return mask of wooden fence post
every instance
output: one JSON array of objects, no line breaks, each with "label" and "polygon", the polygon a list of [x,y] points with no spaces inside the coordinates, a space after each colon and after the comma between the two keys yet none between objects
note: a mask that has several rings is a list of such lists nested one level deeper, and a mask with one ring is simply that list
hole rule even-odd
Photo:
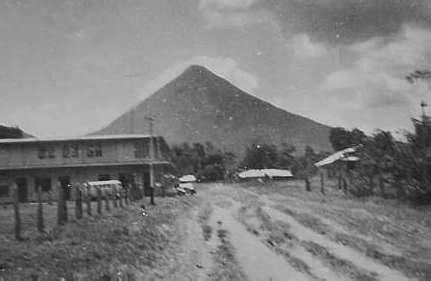
[{"label": "wooden fence post", "polygon": [[343,176],[343,185],[344,193],[347,194],[348,192],[349,187],[350,183],[350,174],[348,170],[346,170]]},{"label": "wooden fence post", "polygon": [[304,180],[305,180],[305,183],[306,191],[311,191],[311,187],[309,178],[308,177],[307,175]]},{"label": "wooden fence post", "polygon": [[97,196],[97,212],[99,215],[102,214],[102,197],[101,199],[102,195],[101,188],[99,187],[96,188]]},{"label": "wooden fence post", "polygon": [[320,175],[321,189],[321,193],[324,194],[325,194],[324,185],[324,172],[322,171],[320,171]]},{"label": "wooden fence post", "polygon": [[377,169],[378,173],[378,181],[381,194],[381,195],[384,199],[386,196],[385,188],[385,184],[384,180],[383,173],[380,167]]},{"label": "wooden fence post", "polygon": [[37,228],[39,232],[44,232],[44,220],[43,213],[42,194],[42,188],[40,185],[36,187],[37,189],[38,208],[37,211]]},{"label": "wooden fence post", "polygon": [[[67,191],[63,190],[63,199],[64,205],[63,203],[64,213],[63,211],[64,217],[64,221],[67,222],[68,220],[68,208],[67,203],[66,192]],[[69,186],[66,186],[66,188],[69,188]]]},{"label": "wooden fence post", "polygon": [[13,183],[12,188],[12,195],[14,204],[15,224],[15,239],[18,240],[22,240],[21,233],[21,222],[19,206],[18,185],[17,187],[16,183]]},{"label": "wooden fence post", "polygon": [[111,191],[113,192],[111,193],[112,195],[113,206],[114,208],[118,208],[117,195],[117,193],[116,189],[112,189]]},{"label": "wooden fence post", "polygon": [[87,208],[87,215],[90,216],[92,215],[91,202],[90,186],[86,186],[86,197],[85,197]]},{"label": "wooden fence post", "polygon": [[124,207],[123,202],[124,194],[124,190],[122,189],[120,189],[118,193],[119,195],[119,204],[120,208],[123,208]]},{"label": "wooden fence post", "polygon": [[109,191],[105,189],[104,192],[105,205],[106,211],[108,211],[109,213],[110,209],[110,205],[109,201],[110,197],[109,199],[110,195],[109,197]]},{"label": "wooden fence post", "polygon": [[82,205],[82,192],[81,187],[80,185],[76,185],[75,188],[75,215],[76,219],[81,219],[83,214]]},{"label": "wooden fence post", "polygon": [[129,203],[128,198],[129,194],[129,190],[128,192],[129,188],[127,187],[125,187],[124,197],[124,201],[127,206]]},{"label": "wooden fence post", "polygon": [[66,219],[67,214],[65,214],[65,211],[67,207],[65,207],[65,197],[64,195],[65,193],[60,183],[59,185],[57,185],[58,196],[57,201],[57,221],[58,225],[63,225],[66,221],[65,217]]}]

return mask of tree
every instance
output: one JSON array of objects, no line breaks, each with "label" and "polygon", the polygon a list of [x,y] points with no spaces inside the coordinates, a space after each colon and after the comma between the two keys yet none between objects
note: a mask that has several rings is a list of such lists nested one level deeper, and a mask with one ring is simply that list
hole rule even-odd
[{"label": "tree", "polygon": [[287,169],[292,169],[295,163],[295,155],[294,155],[296,151],[295,147],[286,143],[282,143],[278,155],[278,162],[277,164],[278,168]]},{"label": "tree", "polygon": [[385,131],[379,130],[374,134],[372,138],[368,143],[367,147],[370,158],[374,158],[370,164],[373,165],[378,177],[378,181],[382,196],[386,196],[384,175],[392,172],[393,167],[394,163],[394,156],[395,146],[394,139],[392,135],[389,131]]},{"label": "tree", "polygon": [[215,148],[210,142],[206,142],[205,145],[198,143],[194,143],[191,145],[184,143],[180,146],[176,145],[172,147],[171,157],[174,165],[179,175],[190,174],[194,174],[202,180],[220,180],[224,179],[226,168],[226,163],[228,160],[231,166],[235,156],[233,153],[225,153]]},{"label": "tree", "polygon": [[367,137],[364,132],[356,128],[355,128],[351,131],[344,129],[346,128],[339,127],[335,127],[337,128],[332,128],[330,132],[330,141],[333,148],[337,151],[350,147],[362,144],[367,140]]},{"label": "tree", "polygon": [[359,129],[358,128],[354,128],[350,133],[350,145],[354,145],[352,146],[363,144],[367,139],[367,137],[365,133]]},{"label": "tree", "polygon": [[306,146],[304,155],[297,157],[293,169],[293,173],[299,178],[304,180],[305,182],[305,186],[307,191],[311,191],[310,180],[309,182],[310,177],[316,173],[318,169],[313,164],[319,160],[319,155],[315,153],[311,146]]},{"label": "tree", "polygon": [[329,138],[332,146],[335,151],[338,151],[348,147],[351,145],[351,135],[349,131],[344,128],[341,127],[331,128]]},{"label": "tree", "polygon": [[247,147],[245,156],[241,164],[244,168],[251,169],[277,168],[278,158],[278,151],[276,145],[266,145],[268,144],[256,145],[254,144],[248,147]]}]

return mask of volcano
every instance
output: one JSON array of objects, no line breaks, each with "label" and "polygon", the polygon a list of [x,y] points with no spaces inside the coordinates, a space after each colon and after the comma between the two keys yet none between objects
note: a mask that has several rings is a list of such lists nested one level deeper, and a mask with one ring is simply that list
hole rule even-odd
[{"label": "volcano", "polygon": [[200,142],[201,143],[210,142],[216,147],[239,154],[244,153],[246,147],[252,144],[277,144],[286,143],[295,146],[298,151],[303,151],[306,146],[310,146],[316,151],[332,151],[329,138],[330,127],[319,123],[305,117],[288,112],[243,91],[221,77],[201,66],[193,65],[186,69],[183,73],[136,106],[94,134],[120,134],[149,133],[149,126],[146,117],[151,116],[154,120],[154,134],[163,136],[170,145],[175,144]]}]

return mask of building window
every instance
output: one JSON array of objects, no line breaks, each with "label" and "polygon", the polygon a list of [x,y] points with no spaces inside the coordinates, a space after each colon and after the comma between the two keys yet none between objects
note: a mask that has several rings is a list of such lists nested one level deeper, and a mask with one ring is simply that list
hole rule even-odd
[{"label": "building window", "polygon": [[47,192],[51,191],[52,186],[51,185],[51,179],[49,177],[41,178],[39,178],[39,177],[35,179],[35,184],[36,192],[39,185],[41,188],[42,192]]},{"label": "building window", "polygon": [[139,141],[141,142],[136,142],[134,145],[135,153],[134,151],[135,157],[136,158],[147,158],[149,155],[149,142],[147,141]]},{"label": "building window", "polygon": [[9,186],[7,185],[0,185],[0,198],[3,197],[9,197]]},{"label": "building window", "polygon": [[50,146],[48,147],[47,148],[47,154],[48,158],[52,158],[51,159],[55,158],[55,151],[54,147]]},{"label": "building window", "polygon": [[76,158],[79,157],[79,148],[77,144],[72,144],[74,145],[70,145],[70,149],[71,153],[70,154],[72,158]]},{"label": "building window", "polygon": [[66,158],[78,158],[79,156],[79,146],[76,144],[70,144],[66,145],[63,145],[63,157]]},{"label": "building window", "polygon": [[38,157],[39,159],[52,158],[50,159],[55,158],[55,148],[52,146],[42,146],[38,148]]},{"label": "building window", "polygon": [[43,147],[39,147],[38,150],[38,158],[41,159],[45,159],[47,155],[46,147],[42,146]]},{"label": "building window", "polygon": [[87,157],[102,157],[103,153],[102,152],[102,148],[101,144],[91,144],[87,146]]}]

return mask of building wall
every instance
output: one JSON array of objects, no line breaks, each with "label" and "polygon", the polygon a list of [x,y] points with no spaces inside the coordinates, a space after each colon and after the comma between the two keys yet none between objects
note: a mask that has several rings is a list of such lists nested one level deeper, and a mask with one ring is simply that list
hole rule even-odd
[{"label": "building wall", "polygon": [[[57,198],[57,194],[60,177],[69,177],[72,185],[80,184],[89,181],[99,180],[101,175],[109,175],[111,179],[120,179],[120,175],[125,175],[129,178],[133,178],[133,182],[143,189],[144,183],[148,183],[149,170],[148,165],[152,162],[155,167],[156,180],[159,175],[169,163],[167,157],[167,147],[162,138],[158,138],[153,147],[156,151],[152,152],[155,157],[151,160],[149,149],[149,138],[141,138],[137,139],[82,140],[59,141],[49,142],[45,141],[41,142],[18,143],[0,143],[0,202],[11,202],[11,186],[24,180],[27,184],[27,188],[20,187],[22,201],[36,201],[36,181],[44,186],[51,186],[50,191],[43,192],[44,199]],[[100,147],[102,152],[97,157],[94,152],[96,147]]]},{"label": "building wall", "polygon": [[[47,142],[11,143],[0,143],[0,169],[51,167],[66,166],[81,166],[114,163],[144,163],[150,161],[149,144],[150,138],[142,138],[144,139],[108,140],[87,140]],[[166,160],[166,154],[158,151],[154,151],[155,158],[159,160]],[[101,147],[101,155],[94,155],[94,151],[96,147]],[[164,147],[155,142],[154,149],[162,148]]]},{"label": "building wall", "polygon": [[[60,186],[60,177],[68,177],[72,186],[82,184],[88,181],[95,181],[100,180],[100,176],[104,175],[117,180],[127,178],[130,184],[136,184],[142,191],[147,187],[144,185],[150,181],[144,178],[149,176],[149,165],[121,165],[119,166],[82,167],[74,168],[33,169],[25,170],[0,171],[0,187],[9,189],[7,193],[0,196],[0,202],[12,202],[11,193],[11,186],[21,179],[25,179],[27,186],[27,198],[20,198],[24,201],[37,201],[36,185],[37,179],[41,179],[48,180],[50,184],[50,190],[43,190],[42,195],[44,201],[57,199],[58,189]],[[165,171],[164,165],[155,165],[155,181],[157,181]],[[70,192],[70,199],[73,199],[73,192]]]}]

